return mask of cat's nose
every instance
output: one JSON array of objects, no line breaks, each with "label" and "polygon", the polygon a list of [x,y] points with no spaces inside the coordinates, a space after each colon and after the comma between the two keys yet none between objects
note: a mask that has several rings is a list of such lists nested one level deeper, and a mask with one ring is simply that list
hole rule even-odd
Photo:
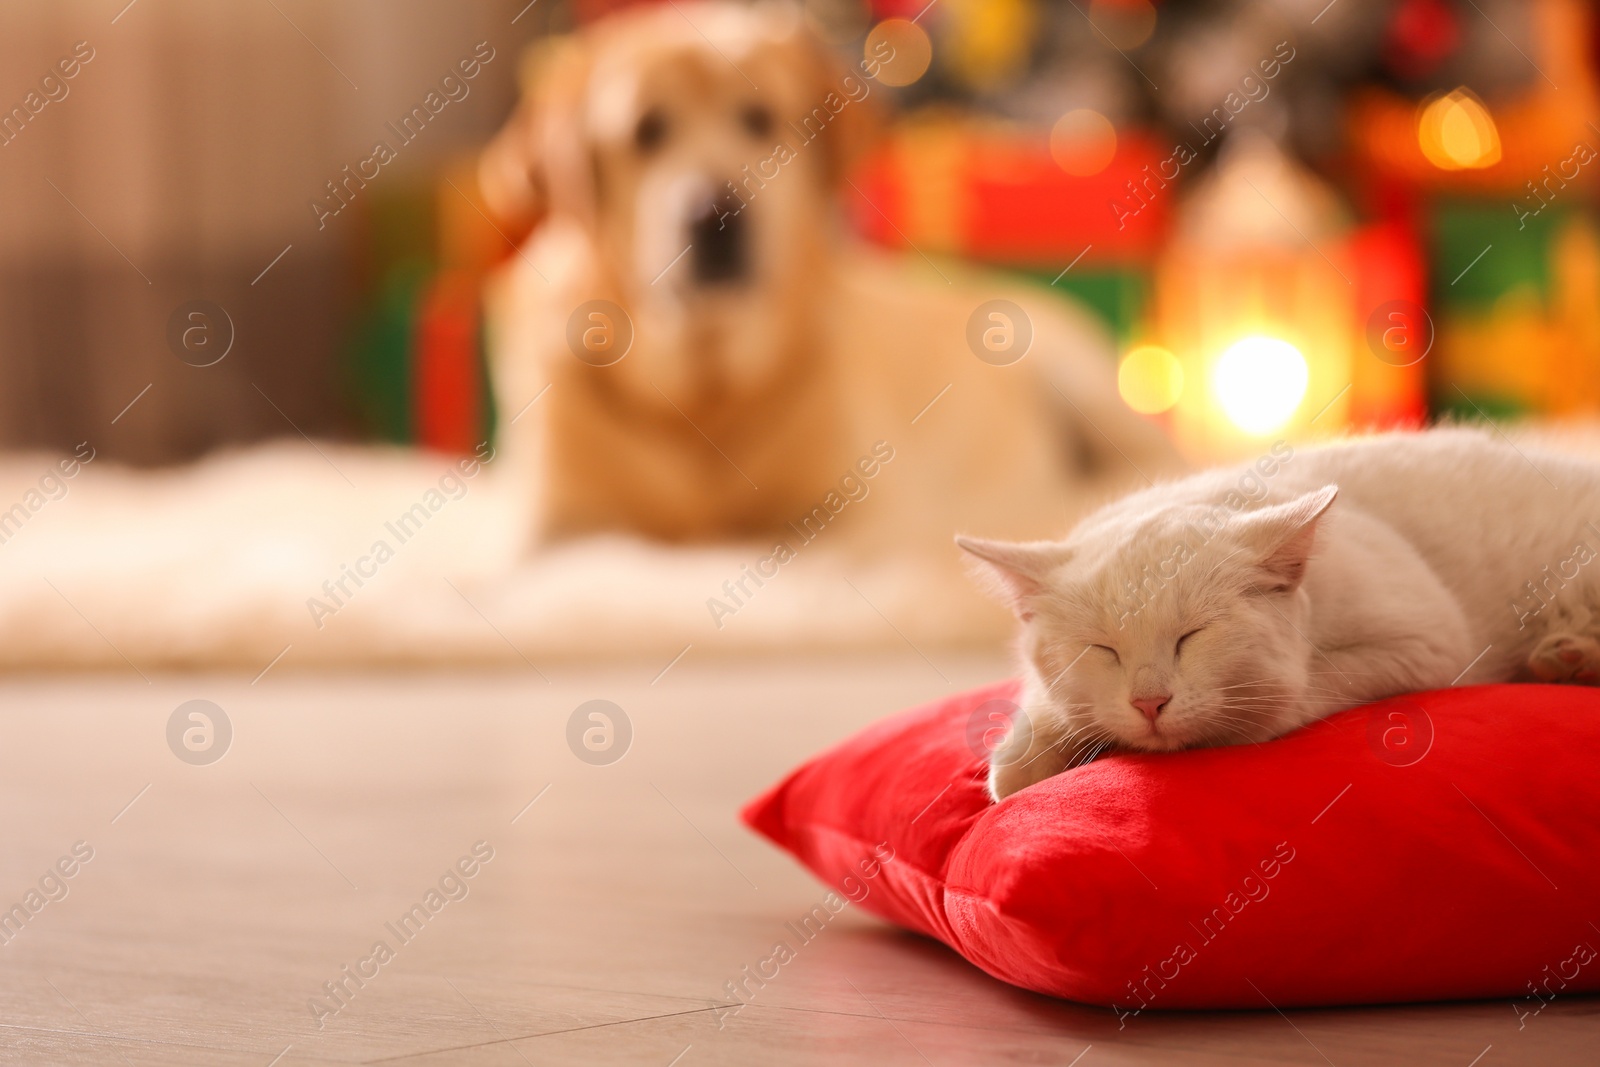
[{"label": "cat's nose", "polygon": [[1147,697],[1132,698],[1130,702],[1139,709],[1146,719],[1154,723],[1171,699],[1171,694]]}]

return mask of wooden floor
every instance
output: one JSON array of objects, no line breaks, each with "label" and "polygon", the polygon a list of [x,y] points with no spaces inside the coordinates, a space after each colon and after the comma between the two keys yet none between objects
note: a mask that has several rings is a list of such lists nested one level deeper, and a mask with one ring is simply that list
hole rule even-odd
[{"label": "wooden floor", "polygon": [[[511,674],[385,676],[268,674],[265,678],[116,674],[0,682],[1,909],[45,882],[44,904],[0,948],[0,1064],[298,1065],[365,1062],[484,1065],[923,1064],[1438,1064],[1452,1067],[1600,1063],[1600,1002],[1558,999],[1521,1027],[1508,1001],[1383,1009],[1142,1015],[1122,1030],[1109,1012],[1049,1000],[999,985],[938,944],[902,934],[850,908],[735,1015],[722,986],[768,953],[786,921],[809,910],[825,890],[795,864],[736,824],[736,806],[804,756],[891,709],[998,676],[999,663],[908,660],[716,664],[690,653],[657,678],[664,664]],[[567,720],[589,699],[614,700],[632,720],[632,747],[618,763],[589,766],[568,749]],[[214,700],[233,727],[226,756],[206,766],[181,761],[167,742],[168,718],[189,699]],[[480,841],[472,878],[442,880],[451,898],[405,941],[390,928]],[[344,981],[344,1003],[328,998],[323,983]],[[71,878],[46,877],[65,856]],[[392,958],[372,959],[381,940]]]}]

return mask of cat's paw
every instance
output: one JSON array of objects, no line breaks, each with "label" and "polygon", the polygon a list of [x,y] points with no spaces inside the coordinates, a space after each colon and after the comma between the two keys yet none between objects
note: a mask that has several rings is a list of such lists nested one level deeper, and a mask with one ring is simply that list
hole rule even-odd
[{"label": "cat's paw", "polygon": [[1530,654],[1527,665],[1532,674],[1541,682],[1553,683],[1600,684],[1600,643],[1589,637],[1570,633],[1557,633],[1548,636],[1538,644]]},{"label": "cat's paw", "polygon": [[1015,765],[1007,765],[991,761],[988,783],[991,798],[997,802],[1016,792],[1033,784],[1037,780],[1031,772],[1031,768]]},{"label": "cat's paw", "polygon": [[1070,760],[1061,746],[1030,747],[1019,756],[1016,749],[1003,748],[996,752],[990,763],[988,783],[991,796],[997,802],[1014,793],[1066,770]]}]

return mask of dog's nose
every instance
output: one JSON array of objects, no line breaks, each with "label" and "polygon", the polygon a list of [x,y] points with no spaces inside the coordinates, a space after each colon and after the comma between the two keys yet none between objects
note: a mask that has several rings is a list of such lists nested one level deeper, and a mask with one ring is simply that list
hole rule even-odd
[{"label": "dog's nose", "polygon": [[1130,702],[1141,712],[1148,721],[1154,723],[1171,699],[1171,694],[1146,697],[1132,698]]},{"label": "dog's nose", "polygon": [[745,278],[748,272],[748,232],[742,210],[734,210],[718,199],[707,202],[692,215],[689,224],[689,239],[692,247],[691,258],[693,279],[699,284],[708,285],[737,282]]}]

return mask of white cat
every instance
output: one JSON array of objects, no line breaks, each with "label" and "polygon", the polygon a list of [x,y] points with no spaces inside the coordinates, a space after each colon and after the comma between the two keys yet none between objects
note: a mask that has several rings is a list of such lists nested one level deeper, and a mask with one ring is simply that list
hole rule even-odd
[{"label": "white cat", "polygon": [[1090,515],[1063,541],[1016,544],[958,538],[959,545],[985,562],[1021,621],[1023,701],[1009,734],[991,759],[989,788],[996,800],[1112,748],[1157,751],[1268,740],[1335,711],[1403,692],[1470,682],[1534,681],[1596,683],[1600,671],[1600,465],[1515,447],[1485,431],[1454,428],[1373,437],[1300,453],[1280,443],[1250,467],[1211,471],[1135,493]]}]

